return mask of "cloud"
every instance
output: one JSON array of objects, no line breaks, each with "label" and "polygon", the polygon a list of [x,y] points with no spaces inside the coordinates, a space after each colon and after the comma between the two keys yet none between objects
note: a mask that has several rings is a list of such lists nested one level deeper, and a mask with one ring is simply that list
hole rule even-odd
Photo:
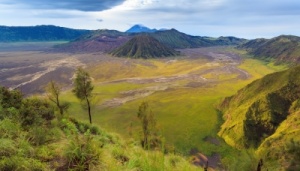
[{"label": "cloud", "polygon": [[23,1],[25,0],[4,0],[3,4],[18,5],[22,5],[30,7],[28,8],[39,9],[65,9],[70,10],[89,11],[101,11],[106,10],[118,5],[122,4],[125,0],[29,0],[25,2]]},{"label": "cloud", "polygon": [[300,16],[300,0],[205,0],[43,0],[27,0],[26,4],[23,0],[0,0],[0,20],[3,25],[14,25],[51,24],[69,27],[92,29],[106,28],[109,29],[116,29],[122,31],[126,30],[131,26],[137,23],[142,23],[151,28],[174,28],[192,35],[215,36],[213,37],[228,35],[243,37],[247,38],[276,36],[282,34],[291,34],[300,35],[300,23],[296,22]]}]

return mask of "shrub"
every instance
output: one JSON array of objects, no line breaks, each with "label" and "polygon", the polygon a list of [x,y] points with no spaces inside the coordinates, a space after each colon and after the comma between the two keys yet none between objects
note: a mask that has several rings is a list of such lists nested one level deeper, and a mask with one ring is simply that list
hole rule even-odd
[{"label": "shrub", "polygon": [[45,124],[49,124],[54,117],[54,110],[52,106],[45,100],[43,100],[34,98],[32,99],[27,99],[23,101],[21,109],[22,125],[23,127],[28,128],[29,126],[36,125],[40,126],[41,125]]},{"label": "shrub", "polygon": [[82,136],[78,135],[77,134],[67,147],[65,154],[66,157],[69,165],[68,168],[77,171],[83,171],[90,170],[90,168],[99,164],[100,153],[99,149],[100,149],[99,143],[98,145],[96,141],[94,141],[92,136],[88,133]]}]

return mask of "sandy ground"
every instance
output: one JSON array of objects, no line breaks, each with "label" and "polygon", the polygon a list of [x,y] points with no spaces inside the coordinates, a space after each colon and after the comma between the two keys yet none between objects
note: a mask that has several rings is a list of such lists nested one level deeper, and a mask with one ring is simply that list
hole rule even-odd
[{"label": "sandy ground", "polygon": [[[18,88],[26,95],[43,92],[45,85],[51,80],[59,82],[66,88],[70,87],[72,83],[71,79],[77,67],[88,67],[100,63],[104,63],[108,61],[111,63],[122,63],[128,66],[138,63],[146,66],[151,65],[149,62],[141,60],[132,60],[124,58],[114,58],[101,52],[84,54],[66,53],[51,53],[48,51],[38,51],[38,48],[49,49],[49,43],[44,46],[41,45],[29,48],[27,44],[22,52],[22,46],[18,46],[14,52],[13,47],[9,47],[7,51],[3,50],[6,48],[0,48],[0,85],[2,85],[14,89]],[[132,78],[124,78],[119,80],[115,80],[107,83],[127,82],[137,84],[147,84],[154,83],[158,85],[151,87],[147,87],[141,90],[133,90],[129,93],[120,92],[120,97],[106,101],[104,105],[112,107],[120,105],[129,101],[148,96],[158,91],[163,91],[177,86],[176,82],[181,81],[187,81],[186,87],[199,87],[206,86],[215,81],[215,80],[206,78],[202,75],[209,74],[237,74],[239,79],[246,79],[250,77],[248,73],[238,68],[237,65],[241,63],[241,59],[238,55],[224,51],[221,47],[217,48],[207,48],[187,49],[181,50],[183,58],[192,60],[200,58],[205,58],[210,61],[204,64],[202,64],[213,68],[204,71],[178,75],[150,77],[148,78],[140,78],[136,77]],[[169,64],[177,62],[177,59],[161,59]]]}]

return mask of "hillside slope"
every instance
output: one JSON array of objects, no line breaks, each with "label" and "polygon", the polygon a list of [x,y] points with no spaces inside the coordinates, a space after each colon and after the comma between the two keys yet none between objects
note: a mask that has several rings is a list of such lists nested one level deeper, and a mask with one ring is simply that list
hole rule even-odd
[{"label": "hillside slope", "polygon": [[278,63],[288,62],[286,63],[299,63],[300,61],[300,37],[295,36],[291,36],[284,35],[269,39],[258,39],[252,40],[238,47],[246,50],[247,48],[248,52],[258,58],[266,59],[267,58],[276,59],[274,60]]},{"label": "hillside slope", "polygon": [[4,170],[41,171],[48,171],[53,170],[62,171],[71,170],[84,171],[113,170],[117,171],[130,170],[162,170],[171,171],[194,170],[202,170],[201,168],[194,166],[181,156],[173,154],[165,154],[159,150],[144,150],[136,141],[124,141],[119,136],[107,133],[97,126],[80,122],[74,119],[56,114],[54,106],[45,99],[39,98],[28,98],[24,99],[19,91],[10,91],[4,87],[0,87],[0,170]]},{"label": "hillside slope", "polygon": [[207,47],[212,46],[231,45],[237,45],[242,43],[246,41],[243,39],[232,37],[221,37],[216,39],[207,37],[195,36],[188,35],[184,33],[182,33],[174,29],[170,29],[172,30],[158,31],[156,32],[151,34],[149,34],[158,40],[158,41],[172,48],[184,49],[185,48],[192,48]]},{"label": "hillside slope", "polygon": [[[236,95],[227,98],[221,103],[220,108],[224,113],[225,122],[221,127],[219,134],[229,145],[239,148],[247,148],[252,147],[257,148],[261,155],[266,156],[267,159],[275,161],[282,159],[280,162],[282,168],[284,163],[290,167],[295,167],[288,158],[293,154],[286,151],[282,151],[282,149],[289,145],[292,139],[298,143],[300,143],[300,123],[299,122],[300,118],[299,113],[300,115],[300,66],[297,66],[288,70],[268,75],[261,79],[255,81],[239,91]],[[300,150],[300,145],[296,148]]]},{"label": "hillside slope", "polygon": [[168,47],[167,47],[158,41],[154,38],[148,35],[139,35],[134,37],[126,43],[120,47],[110,53],[114,56],[120,57],[139,58],[145,58],[143,59],[152,58],[157,58],[162,57],[175,56],[179,54],[179,53],[172,49]]},{"label": "hillside slope", "polygon": [[102,29],[104,30],[100,30],[92,31],[88,33],[81,36],[75,40],[71,42],[57,47],[56,51],[81,53],[86,52],[109,52],[118,47],[119,47],[128,41],[131,37],[126,33],[121,32],[114,30],[110,30]]},{"label": "hillside slope", "polygon": [[0,26],[0,42],[8,42],[29,41],[67,41],[75,39],[84,34],[88,33],[90,31],[88,30],[82,30],[72,29],[61,27],[49,25],[40,25],[42,26],[20,27],[16,27]]}]

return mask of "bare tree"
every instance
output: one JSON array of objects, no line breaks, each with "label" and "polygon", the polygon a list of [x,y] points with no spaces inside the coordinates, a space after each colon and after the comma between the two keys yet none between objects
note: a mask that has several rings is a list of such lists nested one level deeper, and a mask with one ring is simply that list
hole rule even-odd
[{"label": "bare tree", "polygon": [[89,75],[90,74],[81,68],[78,68],[76,72],[76,76],[74,82],[74,87],[73,92],[77,98],[81,100],[81,101],[85,101],[86,105],[87,105],[89,118],[90,124],[92,124],[91,107],[91,101],[93,88],[91,78]]},{"label": "bare tree", "polygon": [[60,100],[60,96],[62,87],[57,83],[56,82],[51,80],[46,87],[47,96],[50,101],[54,103],[59,111],[60,115],[63,116],[65,111],[68,109],[69,105],[69,104],[65,102],[61,102]]}]

